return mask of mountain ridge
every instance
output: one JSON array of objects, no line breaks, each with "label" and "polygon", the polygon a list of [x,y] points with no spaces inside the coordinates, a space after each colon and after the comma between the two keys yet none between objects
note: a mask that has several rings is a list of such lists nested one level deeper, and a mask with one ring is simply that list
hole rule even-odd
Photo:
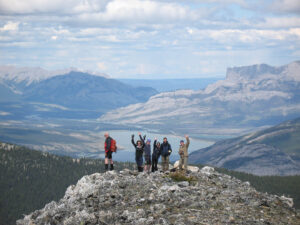
[{"label": "mountain ridge", "polygon": [[73,67],[57,70],[47,70],[40,67],[19,67],[11,65],[1,65],[0,68],[0,79],[3,81],[11,81],[17,83],[23,83],[28,86],[29,85],[33,83],[36,83],[46,79],[54,76],[67,74],[71,72],[72,71],[89,73],[95,75],[104,77],[108,77],[109,76],[103,73],[95,73],[88,71],[83,71]]},{"label": "mountain ridge", "polygon": [[191,163],[200,163],[234,170],[238,171],[251,173],[257,175],[293,175],[300,174],[300,149],[299,145],[300,137],[300,118],[284,122],[276,126],[242,136],[218,142],[211,146],[194,152],[190,154],[190,159]]},{"label": "mountain ridge", "polygon": [[[103,76],[70,70],[67,74],[56,74],[59,72],[51,72],[41,69],[16,69],[17,72],[10,74],[2,71],[0,66],[0,86],[2,87],[0,101],[6,103],[6,106],[0,107],[0,111],[9,110],[10,115],[18,114],[14,106],[9,108],[10,105],[17,105],[25,111],[31,111],[31,116],[33,114],[43,116],[40,110],[42,106],[36,109],[35,104],[53,104],[68,108],[74,114],[76,114],[75,110],[80,111],[86,110],[83,114],[90,115],[102,114],[107,111],[123,106],[148,100],[149,97],[157,93],[155,89],[144,87],[133,87],[120,81]],[[61,111],[59,115],[65,115],[67,118],[71,112]],[[48,116],[50,115],[49,109],[45,109],[49,111]],[[56,111],[51,114],[55,115]]]},{"label": "mountain ridge", "polygon": [[[242,131],[244,128],[249,129],[262,126],[273,125],[279,122],[297,117],[300,111],[300,69],[300,62],[293,62],[293,63],[280,67],[281,73],[277,74],[264,73],[259,75],[259,79],[252,79],[232,71],[236,71],[238,69],[229,69],[225,80],[217,81],[216,83],[208,85],[206,89],[197,91],[183,90],[158,94],[151,97],[146,103],[130,105],[108,113],[99,117],[99,121],[103,122],[118,123],[133,125],[137,123],[146,127],[156,129],[160,127],[174,131],[188,133],[192,130],[196,133],[204,133],[212,128],[216,133],[221,128],[225,128],[229,131],[239,127]],[[250,67],[241,67],[247,72]],[[250,74],[249,77],[256,76],[256,74]]]},{"label": "mountain ridge", "polygon": [[130,104],[131,103],[147,100],[152,95],[157,93],[154,89],[145,87],[141,88],[134,88],[128,85],[122,83],[117,80],[107,78],[74,71],[64,75],[57,75],[42,81],[35,85],[31,85],[30,90],[27,91],[25,95],[25,99],[31,101],[38,101],[40,102],[60,104],[64,106],[86,108],[106,108],[106,110]]}]

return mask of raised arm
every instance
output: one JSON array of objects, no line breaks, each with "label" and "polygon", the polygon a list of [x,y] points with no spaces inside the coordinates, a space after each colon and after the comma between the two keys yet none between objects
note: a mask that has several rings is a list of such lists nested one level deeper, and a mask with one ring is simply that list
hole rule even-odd
[{"label": "raised arm", "polygon": [[187,141],[186,144],[186,148],[188,148],[190,143],[190,140],[188,136],[189,135],[185,135],[186,141]]},{"label": "raised arm", "polygon": [[136,146],[136,145],[134,141],[134,135],[132,135],[131,138],[131,143],[132,143],[135,148]]},{"label": "raised arm", "polygon": [[153,144],[153,151],[155,149],[157,141],[156,137]]},{"label": "raised arm", "polygon": [[141,135],[140,133],[139,135],[140,139],[142,143],[142,148],[144,148],[145,144],[145,142],[142,136]]}]

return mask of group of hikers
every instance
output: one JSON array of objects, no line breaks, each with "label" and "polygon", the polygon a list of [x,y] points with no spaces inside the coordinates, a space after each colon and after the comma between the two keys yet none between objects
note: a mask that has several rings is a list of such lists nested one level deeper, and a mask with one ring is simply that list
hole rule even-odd
[{"label": "group of hikers", "polygon": [[[169,161],[172,150],[171,146],[168,141],[166,137],[163,138],[163,142],[161,143],[155,138],[153,145],[153,151],[151,151],[151,139],[146,139],[146,135],[142,136],[139,132],[139,139],[135,142],[134,138],[135,136],[133,133],[131,137],[131,142],[135,149],[135,159],[139,173],[144,171],[150,173],[150,171],[154,172],[158,170],[157,166],[160,156],[161,156],[162,171],[164,172],[169,170]],[[104,147],[105,151],[105,170],[108,170],[110,164],[110,170],[113,170],[114,168],[112,157],[112,153],[116,150],[116,142],[110,137],[108,132],[104,133],[105,139]],[[187,171],[188,159],[188,149],[190,142],[189,136],[185,135],[186,141],[180,140],[180,142],[178,154],[180,155],[179,166],[179,170]]]}]

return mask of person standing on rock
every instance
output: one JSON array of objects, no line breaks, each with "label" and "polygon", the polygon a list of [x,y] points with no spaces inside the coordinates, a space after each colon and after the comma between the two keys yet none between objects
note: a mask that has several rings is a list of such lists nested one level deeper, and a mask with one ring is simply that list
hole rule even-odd
[{"label": "person standing on rock", "polygon": [[185,136],[186,140],[186,144],[185,145],[184,140],[182,140],[180,141],[179,152],[180,157],[179,164],[179,169],[182,170],[187,171],[188,157],[188,149],[190,142],[189,138],[186,134]]},{"label": "person standing on rock", "polygon": [[156,138],[155,138],[153,146],[152,161],[152,172],[154,172],[158,170],[157,166],[160,155],[160,142],[156,140],[158,139]]},{"label": "person standing on rock", "polygon": [[111,145],[112,139],[109,135],[109,134],[107,131],[104,135],[105,139],[104,147],[105,151],[105,171],[108,171],[108,164],[110,164],[110,170],[113,170],[114,168],[112,157]]},{"label": "person standing on rock", "polygon": [[166,171],[169,170],[169,158],[172,152],[171,146],[168,142],[166,137],[164,137],[163,142],[160,147],[160,150],[162,158],[162,167],[164,173]]},{"label": "person standing on rock", "polygon": [[[147,139],[146,143],[144,147],[144,151],[145,165],[145,172],[146,172],[150,173],[151,165],[151,139]],[[145,136],[144,136],[145,138],[147,137]]]},{"label": "person standing on rock", "polygon": [[140,140],[138,140],[135,144],[134,139],[134,134],[132,134],[132,138],[131,141],[133,145],[134,146],[136,151],[135,155],[135,159],[137,164],[138,170],[139,172],[143,172],[143,155],[145,144],[143,139],[141,135],[141,133],[139,133]]}]

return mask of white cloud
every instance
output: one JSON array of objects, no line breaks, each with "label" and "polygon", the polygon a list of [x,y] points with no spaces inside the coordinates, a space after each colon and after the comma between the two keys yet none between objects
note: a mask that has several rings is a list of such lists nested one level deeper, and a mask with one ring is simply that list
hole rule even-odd
[{"label": "white cloud", "polygon": [[187,7],[174,3],[168,3],[145,0],[113,0],[108,3],[103,11],[99,11],[91,13],[83,13],[79,15],[79,21],[86,24],[91,24],[96,25],[108,23],[118,23],[118,27],[125,24],[159,24],[189,21],[194,20],[199,17],[194,11]]},{"label": "white cloud", "polygon": [[8,21],[4,26],[0,28],[0,31],[18,31],[19,27],[19,24],[21,23],[17,22]]},{"label": "white cloud", "polygon": [[103,62],[98,62],[97,65],[98,69],[102,70],[100,71],[105,71],[107,68],[106,64]]},{"label": "white cloud", "polygon": [[300,28],[295,28],[278,30],[256,29],[231,29],[209,30],[201,30],[194,28],[192,35],[196,40],[200,40],[211,39],[216,42],[230,45],[231,43],[234,44],[244,43],[245,44],[253,44],[257,45],[260,43],[264,43],[271,40],[282,41],[295,40],[300,40],[299,32]]},{"label": "white cloud", "polygon": [[77,13],[97,11],[101,10],[105,6],[108,1],[106,0],[99,1],[95,0],[84,0],[86,1],[78,0],[50,0],[52,1],[46,0],[8,0],[10,1],[4,0],[0,0],[0,12],[7,14],[23,14],[46,13]]},{"label": "white cloud", "polygon": [[[300,27],[300,18],[298,17],[268,17],[263,20],[265,21],[257,24],[256,23],[256,27],[265,28],[269,28],[267,29],[274,28],[287,28],[296,27]],[[255,26],[254,24],[253,26]]]},{"label": "white cloud", "polygon": [[0,111],[0,116],[5,116],[10,115],[12,114],[8,112]]},{"label": "white cloud", "polygon": [[65,18],[63,19],[72,24],[78,20],[87,24],[93,24],[93,25],[101,23],[114,22],[124,23],[128,22],[133,23],[151,23],[156,22],[163,23],[191,19],[195,20],[198,16],[194,11],[189,8],[177,3],[162,2],[151,0],[106,0],[102,1],[92,0],[63,0],[63,4],[61,0],[26,0],[28,1],[20,0],[0,0],[0,12],[10,15],[19,14],[29,14],[36,15],[40,17],[41,13],[53,15],[56,17],[65,16],[73,14],[73,18]]},{"label": "white cloud", "polygon": [[[300,15],[289,13],[298,8],[294,1],[274,0],[261,1],[257,0],[189,0],[184,1],[176,0],[63,0],[0,0],[0,44],[1,50],[0,63],[5,64],[11,63],[28,66],[32,64],[52,69],[74,66],[89,69],[98,69],[114,76],[134,76],[142,73],[145,77],[155,74],[163,74],[173,77],[177,74],[211,74],[220,71],[236,62],[245,65],[262,60],[269,62],[281,60],[285,60],[282,64],[296,59],[299,54],[300,32]],[[247,55],[247,51],[255,51],[259,49],[263,49],[257,58],[257,52],[253,52],[251,60]],[[199,60],[206,60],[205,56],[209,58],[206,65],[200,65]],[[279,2],[282,8],[279,15],[274,8],[280,7]],[[222,68],[218,69],[218,64],[222,64]],[[192,54],[198,51],[202,54]],[[230,52],[236,53],[231,56]],[[291,44],[294,48],[290,49]]]},{"label": "white cloud", "polygon": [[244,6],[244,5],[248,5],[247,4],[244,0],[199,0],[197,1],[202,2],[217,3],[226,4],[230,3],[228,4],[232,3]]}]

